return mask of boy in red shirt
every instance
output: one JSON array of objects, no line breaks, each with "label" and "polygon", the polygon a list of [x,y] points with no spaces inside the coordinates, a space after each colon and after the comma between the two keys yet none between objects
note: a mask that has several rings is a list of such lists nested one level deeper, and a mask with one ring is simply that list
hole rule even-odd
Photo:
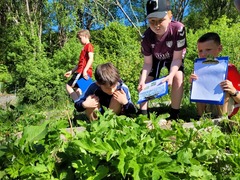
[{"label": "boy in red shirt", "polygon": [[[240,86],[240,75],[236,67],[232,64],[228,64],[228,69],[227,80],[222,81],[220,84],[223,90],[226,92],[224,101],[224,105],[220,106],[221,105],[210,105],[203,103],[197,103],[197,110],[199,118],[210,109],[217,109],[217,112],[213,112],[209,112],[212,113],[213,117],[220,117],[224,114],[227,114],[229,118],[230,118],[237,113],[239,108],[240,102],[240,92],[239,94]],[[216,57],[218,57],[221,51],[222,51],[222,47],[220,38],[218,34],[213,32],[209,32],[201,36],[198,40],[197,44],[198,54],[199,58],[205,58],[209,56],[210,55]],[[190,79],[193,80],[197,80],[198,77],[194,74],[191,74]]]},{"label": "boy in red shirt", "polygon": [[[90,42],[90,32],[87,30],[81,30],[77,33],[77,37],[82,45],[84,45],[83,49],[82,49],[80,54],[79,59],[78,65],[77,65],[71,70],[65,73],[64,76],[68,78],[69,77],[73,74],[72,78],[70,79],[66,85],[66,89],[68,93],[73,100],[78,99],[81,94],[82,94],[81,89],[77,84],[78,79],[83,78],[87,79],[90,77],[92,77],[92,65],[94,57],[94,51],[93,46]],[[73,89],[77,89],[76,91]]]}]

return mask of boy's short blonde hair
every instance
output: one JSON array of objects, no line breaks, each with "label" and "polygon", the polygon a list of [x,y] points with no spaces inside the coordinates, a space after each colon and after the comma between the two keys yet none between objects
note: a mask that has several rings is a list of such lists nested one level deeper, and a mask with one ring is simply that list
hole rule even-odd
[{"label": "boy's short blonde hair", "polygon": [[77,37],[78,39],[80,36],[84,36],[88,37],[89,40],[91,36],[89,30],[83,29],[79,31],[78,30]]}]

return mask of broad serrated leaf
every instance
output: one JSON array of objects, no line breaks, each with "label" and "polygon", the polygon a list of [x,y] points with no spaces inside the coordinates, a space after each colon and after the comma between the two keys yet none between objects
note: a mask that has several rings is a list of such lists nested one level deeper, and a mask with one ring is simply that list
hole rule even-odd
[{"label": "broad serrated leaf", "polygon": [[6,174],[6,172],[4,171],[0,171],[0,179],[4,179],[3,178]]},{"label": "broad serrated leaf", "polygon": [[5,156],[5,154],[7,151],[8,150],[6,146],[0,146],[0,159],[4,154]]},{"label": "broad serrated leaf", "polygon": [[176,163],[178,162],[175,161],[173,161],[170,163],[169,164],[165,169],[164,167],[164,171],[173,173],[177,173],[181,174],[184,173],[184,165],[180,165]]},{"label": "broad serrated leaf", "polygon": [[182,150],[178,151],[177,156],[177,161],[182,164],[191,164],[191,160],[193,156],[193,152],[192,154],[191,149],[187,148],[188,149],[180,149]]},{"label": "broad serrated leaf", "polygon": [[97,174],[93,176],[88,178],[87,180],[98,180],[102,179],[108,175],[109,169],[109,168],[102,165],[101,165],[97,168],[96,173]]},{"label": "broad serrated leaf", "polygon": [[207,167],[201,166],[196,166],[194,165],[190,167],[188,171],[189,172],[189,176],[192,177],[203,179],[207,178],[207,179],[211,176],[213,175],[205,168]]},{"label": "broad serrated leaf", "polygon": [[217,156],[217,152],[219,151],[215,150],[202,149],[201,151],[200,149],[200,151],[196,153],[196,155],[200,162],[201,161],[206,161],[210,159],[208,158],[212,158],[216,156]]},{"label": "broad serrated leaf", "polygon": [[160,154],[158,156],[154,158],[154,163],[157,165],[163,165],[172,161],[172,157],[171,159],[170,155],[163,151],[161,151],[157,154]]},{"label": "broad serrated leaf", "polygon": [[37,172],[35,168],[34,170],[34,166],[24,166],[19,170],[21,171],[19,171],[21,176],[25,176],[26,175],[31,176],[29,175],[33,174]]},{"label": "broad serrated leaf", "polygon": [[48,172],[48,168],[43,164],[38,164],[35,166],[33,166],[33,170],[36,172],[41,173],[47,173]]},{"label": "broad serrated leaf", "polygon": [[140,173],[140,168],[141,168],[139,164],[137,163],[136,158],[134,158],[130,160],[129,165],[129,169],[132,168],[133,170],[133,175],[132,175],[134,179],[135,180],[140,180],[139,171]]},{"label": "broad serrated leaf", "polygon": [[29,126],[25,127],[23,131],[23,135],[22,139],[26,141],[27,142],[31,143],[35,141],[38,141],[42,139],[47,135],[48,131],[48,130],[47,126],[49,122],[46,122],[41,125],[39,126]]},{"label": "broad serrated leaf", "polygon": [[126,155],[123,149],[120,149],[118,158],[119,160],[119,162],[117,166],[118,169],[123,176],[124,177],[125,177],[127,172],[126,173],[125,166],[125,159]]},{"label": "broad serrated leaf", "polygon": [[155,166],[152,171],[152,180],[159,180],[161,176],[161,171]]},{"label": "broad serrated leaf", "polygon": [[85,138],[81,138],[80,140],[74,142],[79,146],[79,147],[84,149],[92,153],[95,153],[95,148],[94,144],[91,140],[86,137]]}]

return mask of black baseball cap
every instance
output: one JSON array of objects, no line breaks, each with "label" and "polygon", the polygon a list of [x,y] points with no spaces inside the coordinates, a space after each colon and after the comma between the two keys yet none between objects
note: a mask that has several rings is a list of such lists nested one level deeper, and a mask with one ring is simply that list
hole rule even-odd
[{"label": "black baseball cap", "polygon": [[170,1],[168,0],[148,0],[146,6],[147,14],[147,18],[157,17],[158,18],[162,18],[166,16],[167,15],[167,11],[171,10],[170,9]]}]

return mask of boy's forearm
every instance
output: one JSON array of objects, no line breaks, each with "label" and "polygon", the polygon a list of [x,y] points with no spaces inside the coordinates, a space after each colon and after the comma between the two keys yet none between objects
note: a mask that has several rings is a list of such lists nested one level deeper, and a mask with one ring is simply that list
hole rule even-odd
[{"label": "boy's forearm", "polygon": [[146,80],[148,75],[151,70],[152,64],[144,64],[141,76],[140,77],[139,83],[145,83]]},{"label": "boy's forearm", "polygon": [[182,60],[173,60],[171,64],[171,67],[169,75],[170,73],[173,77],[179,69],[179,68],[182,64]]},{"label": "boy's forearm", "polygon": [[179,69],[182,64],[183,52],[183,50],[179,50],[181,51],[174,51],[173,55],[173,59],[172,59],[170,71],[169,75],[171,76],[175,76],[175,75]]},{"label": "boy's forearm", "polygon": [[94,58],[93,60],[93,53],[89,53],[89,59],[84,69],[87,73],[87,70],[92,66]]},{"label": "boy's forearm", "polygon": [[89,60],[86,65],[84,69],[86,71],[87,73],[87,71],[91,66],[93,62],[93,60]]},{"label": "boy's forearm", "polygon": [[152,56],[144,56],[144,62],[141,75],[140,78],[139,83],[145,83],[146,79],[150,72],[152,67]]},{"label": "boy's forearm", "polygon": [[240,104],[240,92],[236,90],[234,94],[231,95],[235,102],[238,102],[236,103]]},{"label": "boy's forearm", "polygon": [[77,70],[78,66],[76,66],[71,70],[72,72],[73,73]]}]

